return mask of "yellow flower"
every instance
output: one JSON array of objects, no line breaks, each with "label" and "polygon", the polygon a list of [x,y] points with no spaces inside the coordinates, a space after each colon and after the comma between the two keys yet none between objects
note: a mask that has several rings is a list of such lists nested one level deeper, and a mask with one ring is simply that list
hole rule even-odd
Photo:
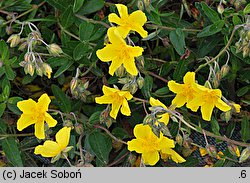
[{"label": "yellow flower", "polygon": [[116,119],[119,110],[121,107],[121,113],[127,116],[130,116],[131,114],[131,113],[127,100],[130,100],[134,97],[127,91],[121,91],[118,89],[108,87],[104,85],[102,89],[104,94],[103,96],[95,98],[96,103],[101,104],[112,104],[110,115],[112,118]]},{"label": "yellow flower", "polygon": [[[157,137],[152,131],[149,125],[137,124],[134,129],[134,134],[136,138],[128,142],[127,141],[129,151],[135,151],[142,154],[142,158],[145,164],[151,165],[152,166],[156,164],[159,160],[160,159],[159,152],[162,152],[167,154],[174,155],[170,148],[175,148],[174,141],[166,137],[164,137],[162,133],[160,133],[160,137]],[[173,159],[175,159],[175,156],[173,156]]]},{"label": "yellow flower", "polygon": [[[150,97],[150,105],[153,106],[157,106],[161,107],[165,109],[167,109],[167,107],[162,103],[158,100],[154,99],[155,98]],[[169,115],[170,114],[167,113],[159,115],[160,119],[158,119],[158,122],[161,122],[165,124],[166,125],[168,124],[169,120]]]},{"label": "yellow flower", "polygon": [[234,108],[236,113],[240,113],[241,106],[238,104],[232,104]]},{"label": "yellow flower", "polygon": [[195,82],[195,72],[187,72],[184,77],[183,80],[184,84],[180,84],[173,81],[172,80],[168,82],[168,86],[170,91],[177,94],[173,100],[172,99],[172,104],[179,108],[180,107],[181,107],[187,103],[187,105],[186,106],[191,109],[191,110],[196,112],[198,109],[198,107],[189,106],[189,102],[195,97],[197,93],[195,89],[197,86],[197,84]]},{"label": "yellow flower", "polygon": [[46,140],[43,145],[38,145],[35,149],[34,153],[36,154],[40,154],[44,157],[57,157],[55,156],[60,155],[61,152],[68,151],[68,149],[66,148],[68,145],[70,137],[70,133],[71,129],[70,127],[64,127],[58,131],[55,137],[56,141]]},{"label": "yellow flower", "polygon": [[115,23],[118,25],[117,29],[124,39],[126,37],[131,30],[139,33],[143,38],[147,37],[148,33],[148,32],[144,30],[142,26],[146,23],[147,19],[147,18],[144,13],[140,10],[138,10],[134,12],[129,15],[128,12],[128,10],[126,6],[122,4],[116,4],[120,17],[118,17],[115,13],[111,13],[108,17],[108,18],[111,23]]},{"label": "yellow flower", "polygon": [[221,100],[222,95],[221,90],[217,89],[212,89],[206,88],[202,86],[198,86],[195,90],[200,93],[193,99],[193,100],[189,102],[189,107],[192,108],[199,108],[199,105],[201,108],[202,118],[207,121],[210,121],[211,119],[212,112],[214,107],[216,107],[224,112],[225,112],[231,109],[231,107]]},{"label": "yellow flower", "polygon": [[20,132],[21,131],[25,128],[33,124],[35,124],[35,136],[40,139],[44,139],[45,138],[44,127],[44,122],[45,120],[49,127],[53,127],[57,124],[57,120],[53,119],[51,115],[47,113],[49,105],[51,101],[48,95],[44,94],[39,98],[37,104],[34,100],[30,99],[21,101],[17,103],[17,106],[23,113],[17,122],[17,128]]},{"label": "yellow flower", "polygon": [[165,161],[169,160],[167,159],[171,159],[176,163],[182,163],[187,161],[176,152],[172,149],[168,148],[164,151],[161,151],[161,158]]},{"label": "yellow flower", "polygon": [[111,44],[106,44],[106,46],[102,49],[97,50],[96,55],[97,53],[97,56],[101,61],[106,62],[112,61],[112,62],[109,68],[109,74],[113,76],[114,72],[123,64],[123,65],[127,72],[131,74],[132,75],[136,76],[138,73],[135,63],[135,57],[142,55],[143,50],[144,49],[138,46],[133,46],[135,47],[126,44],[125,40],[121,37],[119,33],[116,29],[115,27],[110,27],[112,28],[109,28],[107,33],[110,43]]}]

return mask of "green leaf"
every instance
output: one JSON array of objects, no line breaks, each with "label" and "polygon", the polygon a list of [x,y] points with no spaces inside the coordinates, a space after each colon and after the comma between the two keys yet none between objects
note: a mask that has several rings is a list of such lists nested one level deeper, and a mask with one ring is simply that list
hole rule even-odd
[{"label": "green leaf", "polygon": [[61,89],[62,88],[60,88],[56,85],[53,84],[51,87],[53,95],[54,95],[56,99],[56,103],[59,108],[64,112],[67,113],[71,112],[71,105],[70,101]]},{"label": "green leaf", "polygon": [[146,75],[144,79],[144,84],[141,90],[143,95],[145,98],[145,99],[149,99],[151,96],[151,92],[153,85],[153,78],[151,76],[147,75]]},{"label": "green leaf", "polygon": [[84,0],[75,0],[74,3],[73,8],[73,12],[76,13],[82,6],[84,2]]},{"label": "green leaf", "polygon": [[102,112],[103,111],[98,111],[96,112],[95,112],[91,115],[89,119],[89,123],[93,125],[96,124],[100,123],[100,116]]},{"label": "green leaf", "polygon": [[5,103],[1,103],[0,106],[0,118],[2,116],[5,110],[6,106],[6,104]]},{"label": "green leaf", "polygon": [[89,41],[91,37],[91,36],[93,33],[95,27],[94,24],[93,24],[89,22],[85,21],[86,22],[81,23],[79,27],[79,32],[80,40],[83,41]]},{"label": "green leaf", "polygon": [[73,52],[73,58],[77,61],[84,57],[88,52],[89,48],[89,44],[87,43],[82,43],[80,42],[75,48]]},{"label": "green leaf", "polygon": [[2,148],[8,160],[13,166],[18,167],[23,167],[23,163],[21,157],[16,140],[14,137],[8,137],[2,140]]},{"label": "green leaf", "polygon": [[61,2],[63,0],[46,0],[47,2],[55,8],[59,9],[60,10],[65,10],[65,5],[64,7],[65,4]]},{"label": "green leaf", "polygon": [[9,64],[5,64],[5,72],[8,79],[9,80],[14,80],[14,79],[16,75],[15,73]]},{"label": "green leaf", "polygon": [[4,134],[6,132],[7,128],[7,126],[5,122],[0,118],[0,134]]},{"label": "green leaf", "polygon": [[220,20],[218,13],[214,10],[209,7],[205,2],[201,2],[202,9],[205,14],[209,19],[211,21],[214,23]]},{"label": "green leaf", "polygon": [[89,136],[88,139],[90,147],[96,156],[102,163],[107,164],[109,160],[109,154],[111,151],[112,147],[112,143],[110,138],[106,136],[102,133],[98,131],[94,131],[96,132],[92,132]]},{"label": "green leaf", "polygon": [[249,13],[250,13],[250,3],[244,8],[243,12],[245,15]]},{"label": "green leaf", "polygon": [[63,13],[60,20],[61,20],[61,24],[64,28],[68,28],[69,27],[74,23],[75,17],[72,10],[72,6],[69,6]]},{"label": "green leaf", "polygon": [[213,35],[221,31],[225,23],[224,20],[220,20],[218,21],[213,24],[206,27],[200,32],[197,35],[197,37],[205,37]]},{"label": "green leaf", "polygon": [[218,121],[213,117],[212,116],[211,123],[211,128],[213,133],[217,135],[220,135],[220,131],[219,133],[220,127]]},{"label": "green leaf", "polygon": [[155,94],[161,96],[161,95],[165,95],[169,93],[169,88],[167,87],[163,87],[155,91]]},{"label": "green leaf", "polygon": [[21,115],[22,112],[21,112],[17,106],[17,102],[24,100],[20,97],[12,97],[8,99],[8,101],[7,106],[9,110],[13,112],[13,113],[17,115]]},{"label": "green leaf", "polygon": [[92,13],[96,12],[104,7],[104,0],[93,0],[89,1],[84,1],[83,5],[78,12],[79,14],[83,15]]},{"label": "green leaf", "polygon": [[112,134],[116,137],[120,139],[124,139],[129,137],[128,132],[127,134],[126,130],[122,129],[124,128],[117,127],[112,130]]},{"label": "green leaf", "polygon": [[74,62],[71,60],[67,60],[69,61],[65,64],[59,67],[59,68],[54,75],[54,78],[57,78],[58,77],[66,71]]},{"label": "green leaf", "polygon": [[173,79],[177,81],[177,82],[181,81],[183,77],[187,70],[188,62],[187,60],[183,60],[179,61],[179,62],[175,70],[174,71],[173,75]]},{"label": "green leaf", "polygon": [[9,50],[7,44],[6,45],[5,41],[1,40],[0,43],[0,50],[1,60],[5,62],[5,61],[9,59]]},{"label": "green leaf", "polygon": [[249,86],[245,86],[237,90],[237,92],[236,92],[238,97],[240,97],[246,94],[247,94],[250,89],[250,87]]},{"label": "green leaf", "polygon": [[181,55],[183,55],[185,51],[185,36],[183,31],[179,28],[175,29],[177,30],[171,31],[169,36],[170,40],[178,54]]},{"label": "green leaf", "polygon": [[250,131],[249,120],[247,116],[245,115],[242,120],[241,125],[241,130],[242,140],[245,142],[249,140],[250,138]]}]

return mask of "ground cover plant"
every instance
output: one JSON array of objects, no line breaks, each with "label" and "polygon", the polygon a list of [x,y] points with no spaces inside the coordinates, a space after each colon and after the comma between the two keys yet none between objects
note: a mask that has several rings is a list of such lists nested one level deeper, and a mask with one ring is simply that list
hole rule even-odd
[{"label": "ground cover plant", "polygon": [[175,1],[169,0],[113,0],[5,0],[0,2],[0,158],[0,166],[47,166],[108,167],[113,166],[136,167],[152,166],[163,167],[210,167],[249,166],[250,146],[250,128],[249,123],[250,83],[250,4],[244,0],[218,0],[214,1],[190,0]]}]

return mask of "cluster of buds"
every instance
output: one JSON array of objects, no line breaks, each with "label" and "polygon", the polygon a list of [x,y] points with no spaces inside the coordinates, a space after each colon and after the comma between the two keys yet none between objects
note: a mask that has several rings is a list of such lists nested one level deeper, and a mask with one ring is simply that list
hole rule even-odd
[{"label": "cluster of buds", "polygon": [[[58,56],[63,53],[62,49],[56,44],[51,44],[49,45],[46,43],[44,41],[39,30],[33,23],[29,22],[24,22],[14,21],[17,23],[21,25],[21,30],[18,34],[14,34],[9,37],[6,43],[10,43],[10,47],[15,47],[19,46],[18,50],[23,51],[27,49],[27,51],[24,57],[24,61],[20,62],[20,66],[24,67],[24,70],[26,74],[30,74],[32,77],[35,73],[40,76],[46,75],[49,78],[51,78],[52,69],[49,64],[45,63],[42,59],[41,57],[41,53],[38,53],[34,51],[38,44],[39,45],[44,44],[46,47],[51,56]],[[31,31],[26,38],[21,38],[21,35],[23,31],[25,25],[27,25]]]},{"label": "cluster of buds", "polygon": [[250,31],[249,27],[245,26],[239,33],[240,37],[239,41],[235,43],[236,49],[236,53],[238,53],[242,52],[243,58],[250,56]]},{"label": "cluster of buds", "polygon": [[119,78],[118,83],[123,84],[124,84],[122,88],[122,90],[127,91],[128,91],[132,94],[136,93],[138,89],[141,89],[143,87],[144,83],[144,78],[141,76],[137,77],[129,75],[129,76],[123,78]]},{"label": "cluster of buds", "polygon": [[85,103],[87,100],[87,96],[89,96],[91,94],[87,89],[89,85],[89,81],[84,80],[80,79],[79,78],[79,74],[80,70],[78,69],[77,68],[77,72],[75,77],[73,77],[70,83],[70,89],[71,93],[74,98],[83,100]]},{"label": "cluster of buds", "polygon": [[101,124],[105,124],[107,127],[108,129],[115,121],[110,115],[110,105],[108,105],[106,109],[101,112],[100,117],[100,122]]},{"label": "cluster of buds", "polygon": [[145,10],[149,12],[150,12],[150,7],[151,1],[149,0],[138,0],[137,3],[137,5],[138,9],[144,11]]}]

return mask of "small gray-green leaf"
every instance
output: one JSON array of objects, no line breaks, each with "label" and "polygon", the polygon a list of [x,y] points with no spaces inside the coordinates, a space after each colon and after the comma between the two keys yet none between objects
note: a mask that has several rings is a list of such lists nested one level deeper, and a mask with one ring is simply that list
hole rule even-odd
[{"label": "small gray-green leaf", "polygon": [[249,140],[250,138],[250,129],[249,120],[247,116],[245,115],[242,120],[241,125],[241,130],[242,140],[245,142]]},{"label": "small gray-green leaf", "polygon": [[73,52],[73,57],[76,61],[79,60],[84,57],[87,53],[89,49],[89,44],[85,43],[79,43],[75,48]]},{"label": "small gray-green leaf", "polygon": [[59,67],[59,68],[54,75],[54,78],[57,78],[58,77],[68,69],[74,62],[72,60],[68,60],[67,64],[65,64]]},{"label": "small gray-green leaf", "polygon": [[94,27],[95,27],[94,24],[93,24],[89,22],[85,21],[86,22],[81,23],[79,27],[79,33],[81,42],[82,41],[89,41],[91,37],[92,33],[93,35]]},{"label": "small gray-green leaf", "polygon": [[82,15],[93,13],[103,8],[104,4],[104,0],[87,0],[89,1],[84,1],[83,6],[80,8],[78,13],[80,14],[84,14]]},{"label": "small gray-green leaf", "polygon": [[223,20],[220,20],[216,22],[215,23],[204,28],[202,31],[197,34],[197,37],[205,37],[213,35],[221,31],[225,23]]},{"label": "small gray-green leaf", "polygon": [[6,104],[5,103],[1,103],[0,106],[0,118],[2,116],[5,110],[6,106]]},{"label": "small gray-green leaf", "polygon": [[201,2],[202,9],[203,11],[209,19],[211,21],[214,23],[220,20],[218,13],[214,10],[209,7],[205,2]]},{"label": "small gray-green leaf", "polygon": [[172,44],[179,55],[183,55],[185,51],[185,36],[183,31],[179,28],[178,28],[175,30],[170,32],[170,36],[169,37]]},{"label": "small gray-green leaf", "polygon": [[246,14],[250,13],[250,3],[244,8],[243,13]]},{"label": "small gray-green leaf", "polygon": [[70,26],[74,23],[75,17],[72,10],[72,6],[69,6],[63,13],[61,17],[61,23],[64,28],[68,28]]},{"label": "small gray-green leaf", "polygon": [[81,8],[84,2],[84,0],[76,0],[74,1],[73,12],[75,13]]}]

